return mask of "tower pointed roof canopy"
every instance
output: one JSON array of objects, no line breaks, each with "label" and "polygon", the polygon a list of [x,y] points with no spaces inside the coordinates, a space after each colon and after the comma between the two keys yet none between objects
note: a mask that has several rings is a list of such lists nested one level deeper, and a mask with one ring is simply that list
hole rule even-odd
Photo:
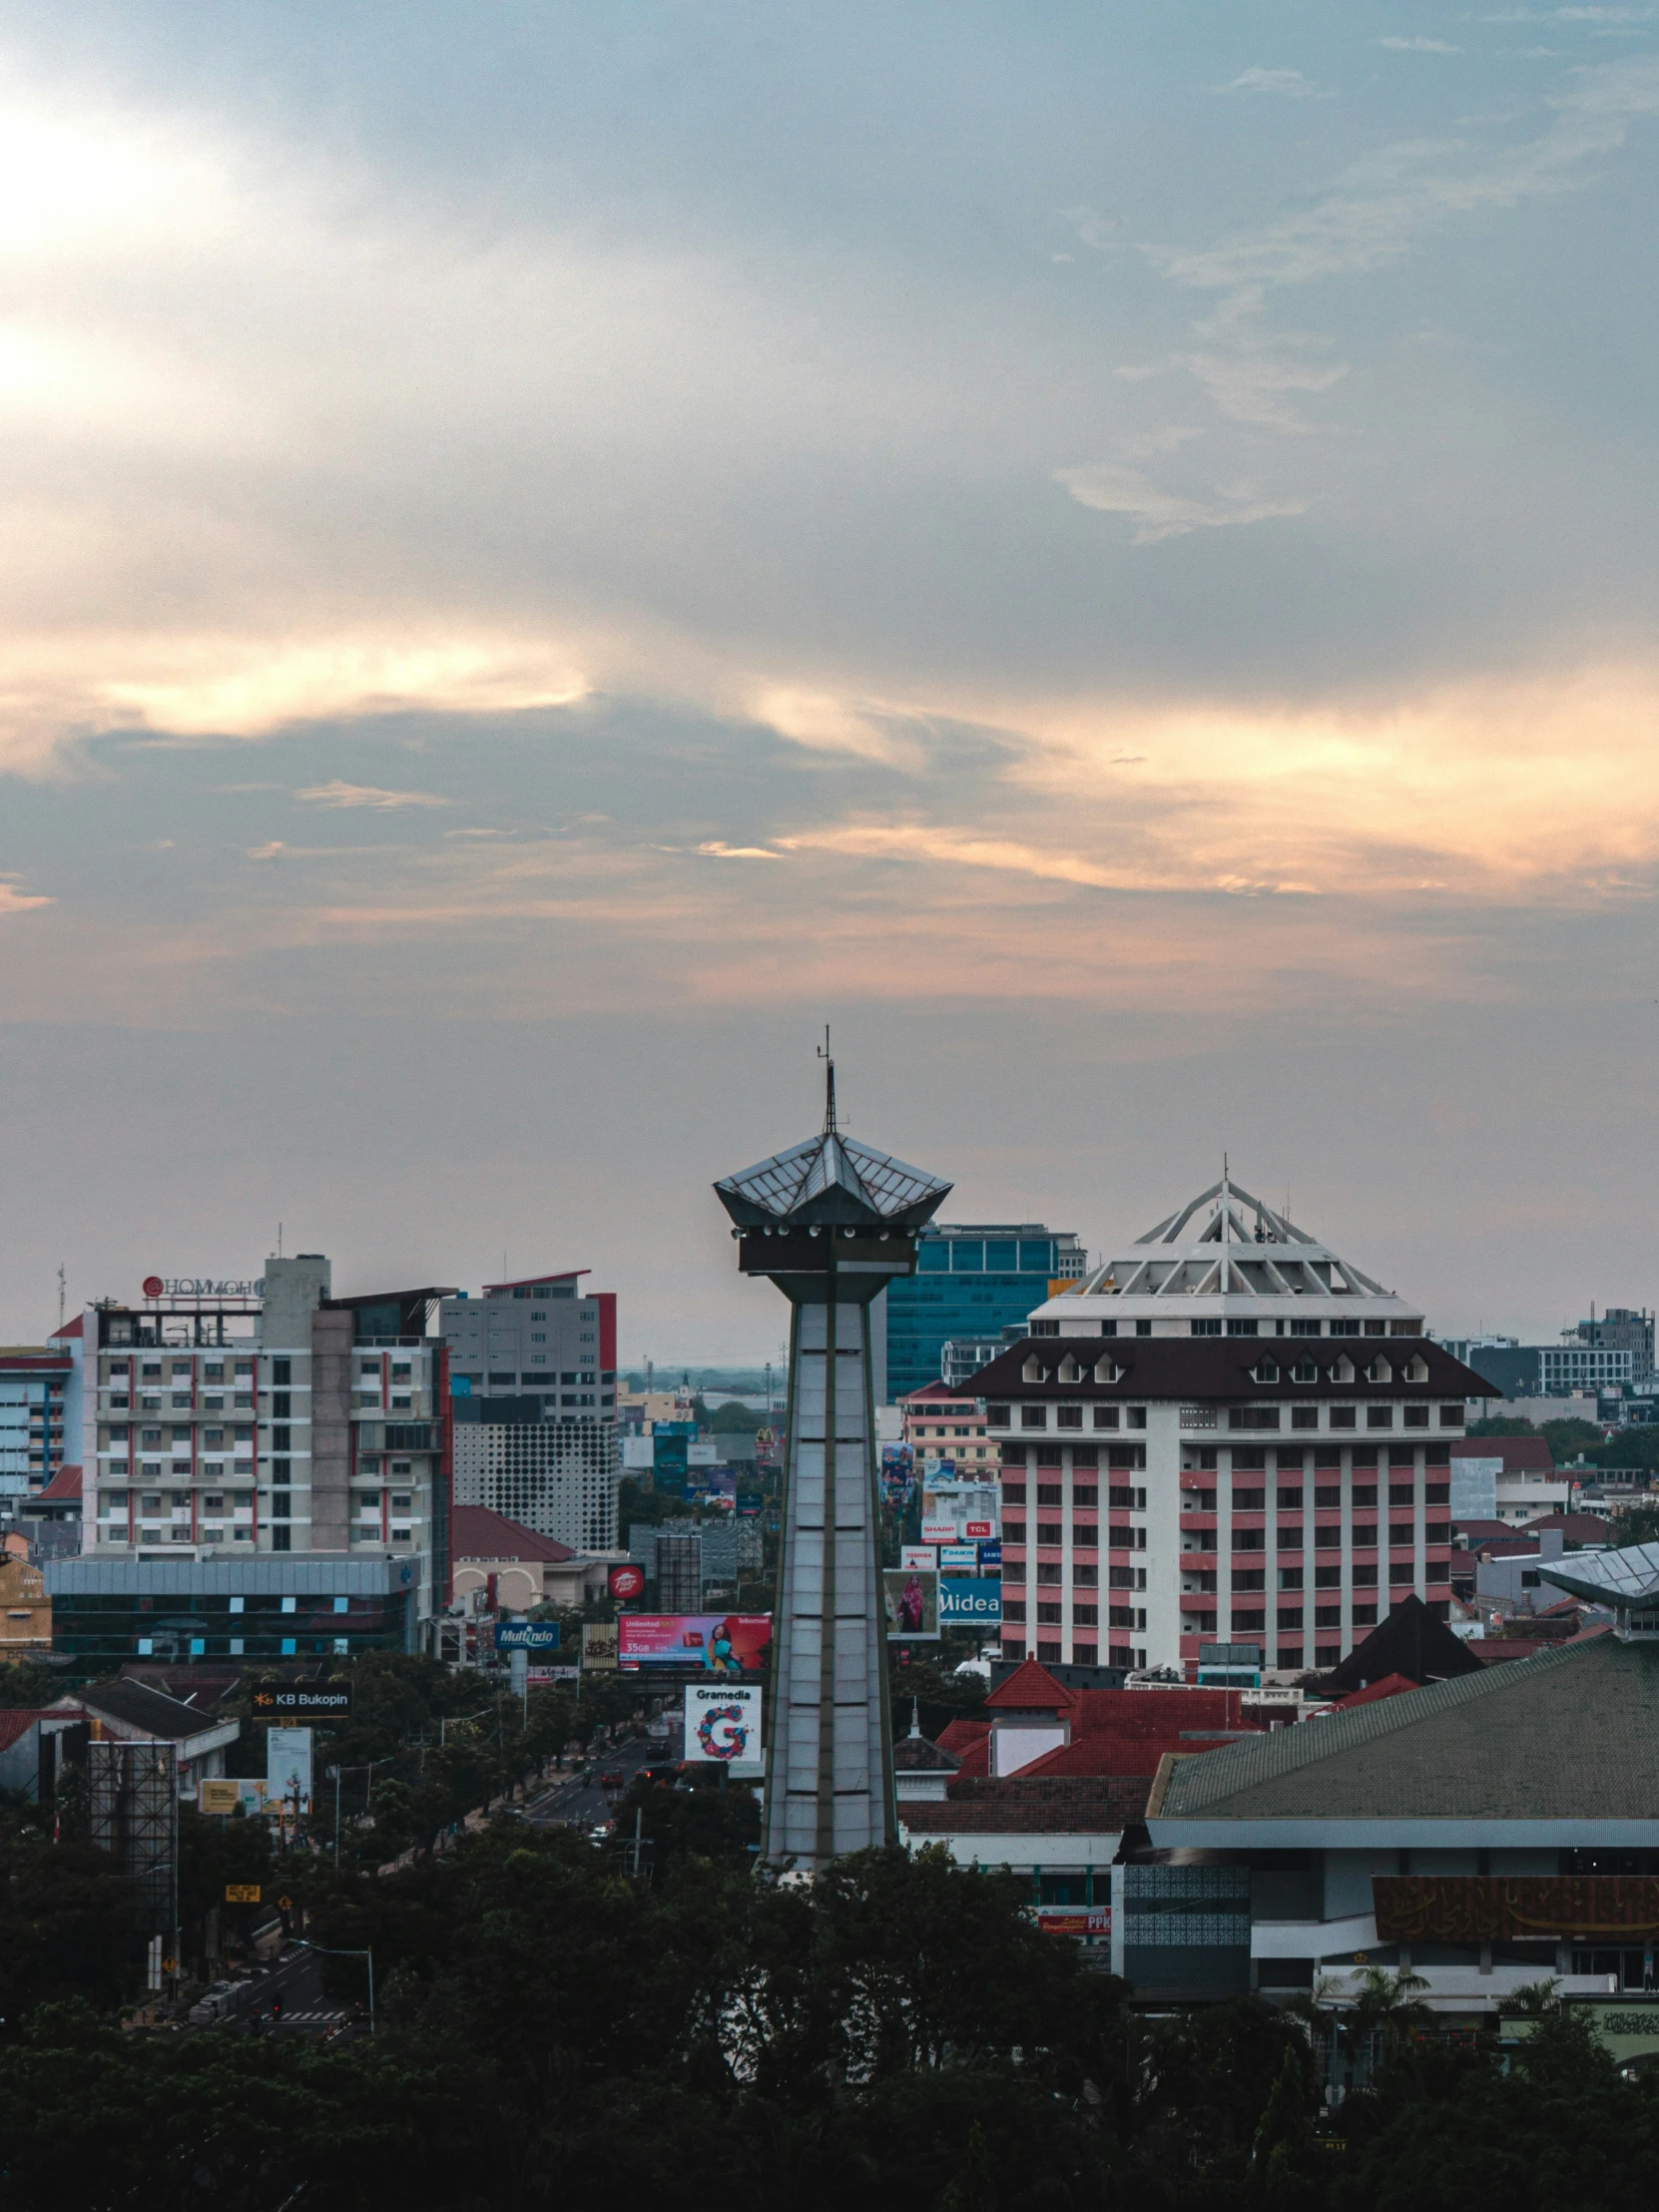
[{"label": "tower pointed roof canopy", "polygon": [[732,1220],[741,1228],[834,1225],[918,1229],[928,1221],[952,1188],[949,1183],[830,1129],[715,1184],[715,1189]]}]

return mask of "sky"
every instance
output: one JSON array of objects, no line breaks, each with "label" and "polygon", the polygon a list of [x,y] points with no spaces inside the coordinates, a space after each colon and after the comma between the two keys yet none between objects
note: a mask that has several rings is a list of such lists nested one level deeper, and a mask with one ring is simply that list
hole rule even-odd
[{"label": "sky", "polygon": [[1659,9],[1078,0],[447,6],[355,0],[8,0],[0,31],[0,1338],[30,1342],[88,1297],[135,1297],[146,1273],[250,1276],[275,1247],[327,1251],[342,1292],[582,1267],[619,1296],[623,1358],[707,1362],[776,1356],[782,1301],[743,1282],[711,1183],[817,1127],[827,1021],[851,1132],[953,1181],[942,1219],[1042,1219],[1111,1254],[1213,1179],[1221,1163],[1451,1332],[1551,1337],[1596,1304],[1657,1304],[1652,1106],[1659,1046],[1659,544],[1654,525]]}]

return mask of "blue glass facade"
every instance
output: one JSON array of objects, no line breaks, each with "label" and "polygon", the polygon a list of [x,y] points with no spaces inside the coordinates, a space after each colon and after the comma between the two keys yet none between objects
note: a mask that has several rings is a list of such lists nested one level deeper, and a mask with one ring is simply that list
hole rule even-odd
[{"label": "blue glass facade", "polygon": [[1050,1280],[1081,1273],[1083,1257],[1072,1234],[1058,1235],[1031,1224],[1004,1232],[927,1231],[919,1243],[917,1275],[891,1284],[886,1293],[886,1375],[889,1400],[941,1379],[941,1346],[952,1338],[994,1338],[1004,1326],[1021,1323],[1048,1297]]}]

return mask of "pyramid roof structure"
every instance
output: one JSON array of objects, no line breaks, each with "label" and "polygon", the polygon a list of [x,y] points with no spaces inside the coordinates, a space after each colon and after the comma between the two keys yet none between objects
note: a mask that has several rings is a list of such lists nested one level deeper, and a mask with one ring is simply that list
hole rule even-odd
[{"label": "pyramid roof structure", "polygon": [[1076,1288],[1076,1296],[1114,1290],[1119,1296],[1244,1295],[1389,1296],[1377,1281],[1225,1175],[1138,1238],[1128,1253],[1109,1260]]}]

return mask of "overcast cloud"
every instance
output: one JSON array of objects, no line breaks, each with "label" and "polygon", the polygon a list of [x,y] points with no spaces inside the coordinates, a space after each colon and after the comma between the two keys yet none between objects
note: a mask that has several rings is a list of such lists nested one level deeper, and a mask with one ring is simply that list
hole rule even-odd
[{"label": "overcast cloud", "polygon": [[1652,372],[1659,27],[1646,9],[1210,6],[314,6],[0,7],[0,1013],[4,1335],[39,1336],[64,1259],[74,1300],[175,1271],[249,1272],[284,1226],[355,1288],[581,1264],[621,1292],[627,1357],[764,1357],[777,1343],[769,1297],[737,1286],[709,1181],[813,1125],[816,1034],[833,1018],[857,1130],[957,1181],[952,1212],[1044,1216],[1101,1249],[1140,1232],[1210,1177],[1218,1156],[1453,1327],[1554,1331],[1597,1300],[1654,1303],[1650,1138],[1659,822]]}]

